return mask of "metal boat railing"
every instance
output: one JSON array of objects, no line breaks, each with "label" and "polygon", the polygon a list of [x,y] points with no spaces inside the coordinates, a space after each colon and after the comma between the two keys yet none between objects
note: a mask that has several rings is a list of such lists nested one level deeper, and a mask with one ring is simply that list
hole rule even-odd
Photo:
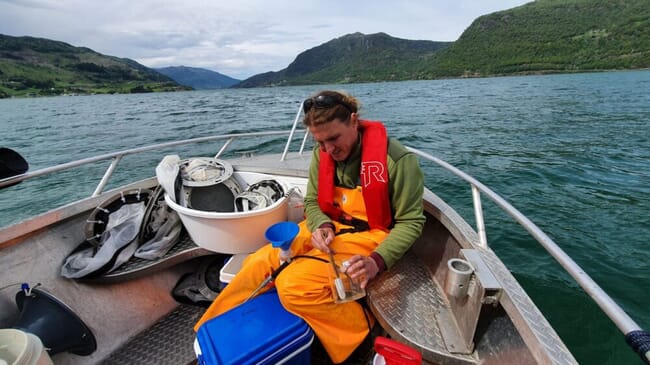
[{"label": "metal boat railing", "polygon": [[[496,193],[476,179],[450,164],[438,158],[411,147],[406,148],[424,159],[434,163],[470,184],[476,223],[476,231],[479,237],[479,246],[484,248],[488,247],[481,198],[481,192],[485,195],[530,233],[537,241],[576,281],[614,323],[622,333],[627,336],[633,333],[643,332],[643,336],[647,337],[648,333],[641,330],[640,326],[566,253],[536,225],[504,199]],[[294,121],[292,134],[296,127],[303,108],[301,104]],[[642,355],[646,362],[650,362],[650,349]],[[308,135],[307,131],[300,149],[301,154]],[[291,136],[286,145],[284,157],[291,141]],[[650,346],[645,343],[644,348]]]},{"label": "metal boat railing", "polygon": [[[597,304],[625,335],[631,332],[641,330],[640,326],[565,252],[548,236],[536,225],[503,198],[476,179],[450,164],[440,159],[416,149],[407,147],[411,151],[426,160],[435,163],[470,184],[473,197],[474,208],[477,224],[477,231],[479,235],[480,245],[487,247],[487,241],[481,203],[481,193],[486,196],[517,222],[539,242],[546,250],[574,279]],[[650,361],[650,352],[645,355]]]},{"label": "metal boat railing", "polygon": [[[406,147],[411,151],[423,159],[434,163],[455,175],[470,185],[472,193],[477,232],[479,236],[479,246],[488,247],[481,201],[481,194],[486,196],[517,222],[539,242],[546,250],[576,281],[626,336],[631,333],[641,331],[647,334],[584,270],[536,225],[504,199],[496,193],[476,179],[455,167],[440,159],[414,148]],[[298,153],[302,153],[309,134],[304,130],[297,130],[297,126],[302,107],[302,105],[297,114],[292,128],[289,132],[285,131],[257,132],[210,136],[163,143],[116,152],[79,160],[0,180],[0,188],[25,180],[66,170],[83,165],[105,160],[112,160],[110,164],[92,195],[96,196],[101,193],[116,169],[123,157],[144,152],[183,145],[221,140],[225,140],[224,144],[214,157],[218,158],[227,150],[235,140],[244,138],[288,135],[288,139],[280,159],[285,160],[291,143],[296,132],[305,133]],[[646,361],[650,361],[650,350],[645,355]]]},{"label": "metal boat railing", "polygon": [[[155,150],[159,150],[170,147],[214,141],[221,140],[225,140],[224,144],[213,158],[219,158],[226,151],[233,141],[242,138],[258,137],[277,136],[286,135],[288,131],[267,131],[265,132],[257,132],[233,134],[209,136],[183,140],[157,144],[115,152],[78,160],[18,175],[0,180],[0,188],[14,184],[22,181],[40,176],[47,175],[85,165],[106,160],[112,160],[110,164],[92,195],[96,196],[102,193],[104,189],[123,157],[127,156]],[[293,130],[291,136],[293,136]]]}]

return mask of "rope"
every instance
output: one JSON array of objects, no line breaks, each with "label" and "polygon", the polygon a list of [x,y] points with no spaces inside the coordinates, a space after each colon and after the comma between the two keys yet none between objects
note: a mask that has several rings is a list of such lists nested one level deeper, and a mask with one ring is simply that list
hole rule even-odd
[{"label": "rope", "polygon": [[637,331],[632,331],[625,335],[626,341],[630,347],[639,354],[642,359],[646,364],[650,364],[650,332],[642,330],[635,330]]}]

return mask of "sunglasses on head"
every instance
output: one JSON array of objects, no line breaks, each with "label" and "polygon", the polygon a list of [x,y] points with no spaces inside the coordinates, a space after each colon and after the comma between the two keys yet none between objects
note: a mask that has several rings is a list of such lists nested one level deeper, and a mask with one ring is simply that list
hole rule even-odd
[{"label": "sunglasses on head", "polygon": [[318,95],[318,96],[306,99],[303,103],[303,112],[306,113],[313,108],[320,109],[326,109],[331,108],[337,105],[340,105],[346,108],[349,112],[353,112],[352,108],[349,104],[345,102],[339,97],[328,95]]}]

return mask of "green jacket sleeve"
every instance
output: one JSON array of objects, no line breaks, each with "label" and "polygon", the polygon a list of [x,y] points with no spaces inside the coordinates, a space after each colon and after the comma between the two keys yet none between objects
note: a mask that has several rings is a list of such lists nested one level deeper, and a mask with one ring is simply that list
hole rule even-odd
[{"label": "green jacket sleeve", "polygon": [[330,218],[320,210],[317,194],[318,190],[319,153],[319,148],[315,147],[313,151],[312,158],[310,164],[307,191],[304,200],[305,213],[307,221],[307,227],[312,232],[324,223],[331,222]]},{"label": "green jacket sleeve", "polygon": [[412,153],[406,153],[396,161],[389,158],[388,163],[390,186],[391,201],[394,217],[394,226],[384,241],[374,251],[383,258],[387,268],[391,267],[412,245],[420,235],[425,221],[422,202],[424,183],[423,175],[418,163],[417,156]]}]

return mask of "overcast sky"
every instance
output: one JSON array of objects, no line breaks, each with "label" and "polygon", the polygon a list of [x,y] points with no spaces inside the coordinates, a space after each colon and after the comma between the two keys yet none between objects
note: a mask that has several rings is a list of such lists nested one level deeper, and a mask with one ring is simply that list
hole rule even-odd
[{"label": "overcast sky", "polygon": [[531,0],[422,0],[410,1],[364,0],[360,1],[318,0],[186,0],[182,1],[122,0],[0,0],[0,33],[15,36],[34,36],[62,41],[77,46],[87,47],[103,54],[134,59],[147,67],[186,66],[207,68],[238,79],[244,79],[259,73],[280,70],[288,66],[299,53],[346,34],[357,32],[368,34],[384,32],[394,37],[417,40],[455,41],[468,26],[479,16],[525,4]]}]

